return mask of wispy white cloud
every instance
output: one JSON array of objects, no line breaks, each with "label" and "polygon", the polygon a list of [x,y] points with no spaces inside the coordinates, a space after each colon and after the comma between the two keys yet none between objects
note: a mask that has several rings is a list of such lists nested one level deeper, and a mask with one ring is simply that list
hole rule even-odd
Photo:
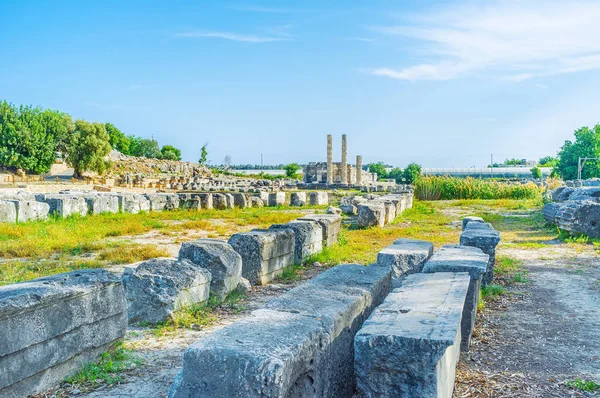
[{"label": "wispy white cloud", "polygon": [[127,87],[127,90],[132,91],[136,91],[141,90],[145,88],[145,86],[140,84],[135,84]]},{"label": "wispy white cloud", "polygon": [[359,37],[355,37],[348,39],[350,40],[366,42],[376,42],[376,39],[371,38]]},{"label": "wispy white cloud", "polygon": [[389,36],[416,40],[419,55],[428,60],[424,63],[397,69],[384,67],[371,70],[372,74],[403,80],[447,80],[474,74],[496,76],[512,81],[518,82],[542,76],[547,76],[591,70],[600,68],[600,26],[597,22],[600,18],[600,2],[587,0],[567,2],[552,0],[543,2],[535,1],[498,1],[494,3],[470,3],[462,6],[412,17],[400,25],[373,27],[373,31]]},{"label": "wispy white cloud", "polygon": [[264,36],[260,35],[248,34],[242,34],[230,32],[216,32],[194,31],[190,31],[186,32],[175,34],[175,37],[184,38],[216,38],[234,41],[256,43],[261,43],[270,42],[290,40],[286,37]]}]

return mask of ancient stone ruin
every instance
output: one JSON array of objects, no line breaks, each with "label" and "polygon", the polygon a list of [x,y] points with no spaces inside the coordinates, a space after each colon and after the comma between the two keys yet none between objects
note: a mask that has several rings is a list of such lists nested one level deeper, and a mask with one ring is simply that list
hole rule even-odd
[{"label": "ancient stone ruin", "polygon": [[595,187],[597,186],[573,188],[574,187],[562,186],[553,191],[551,195],[553,202],[546,204],[542,210],[542,214],[544,218],[548,223],[555,224],[561,229],[567,231],[572,234],[584,234],[592,238],[600,238],[600,187]]}]

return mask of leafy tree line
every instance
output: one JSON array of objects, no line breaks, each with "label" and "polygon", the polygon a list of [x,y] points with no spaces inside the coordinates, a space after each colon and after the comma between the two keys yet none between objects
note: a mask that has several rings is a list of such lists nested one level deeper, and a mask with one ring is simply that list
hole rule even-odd
[{"label": "leafy tree line", "polygon": [[133,136],[127,136],[112,124],[92,123],[82,120],[74,121],[69,114],[58,111],[29,106],[17,106],[1,100],[0,105],[0,166],[8,168],[21,169],[30,173],[41,174],[49,171],[58,154],[62,154],[67,163],[73,167],[75,177],[80,177],[83,171],[104,172],[109,165],[104,159],[113,148],[127,155],[162,159],[181,160],[181,152],[175,147],[166,144],[161,149],[156,141]]},{"label": "leafy tree line", "polygon": [[[600,124],[596,124],[593,128],[586,127],[582,127],[574,132],[575,141],[566,140],[558,154],[558,158],[554,167],[553,174],[559,176],[565,180],[570,180],[578,178],[578,164],[579,158],[600,158]],[[586,160],[583,168],[581,177],[585,179],[589,178],[600,177],[600,160]]]},{"label": "leafy tree line", "polygon": [[402,183],[411,184],[415,182],[422,174],[422,170],[421,166],[416,163],[412,162],[404,169],[399,168],[397,167],[393,168],[388,172],[386,171],[387,167],[382,161],[377,163],[372,163],[366,166],[369,172],[376,173],[379,179],[395,179],[398,184]]}]

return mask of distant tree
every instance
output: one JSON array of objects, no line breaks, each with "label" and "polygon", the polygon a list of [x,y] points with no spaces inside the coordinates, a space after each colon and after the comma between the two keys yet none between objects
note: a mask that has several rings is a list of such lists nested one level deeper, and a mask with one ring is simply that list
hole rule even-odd
[{"label": "distant tree", "polygon": [[131,155],[130,151],[131,143],[131,138],[127,136],[111,123],[106,123],[105,128],[109,136],[109,142],[112,148],[122,153],[127,155]]},{"label": "distant tree", "polygon": [[161,153],[159,145],[157,141],[153,139],[146,139],[138,137],[133,136],[129,136],[131,140],[130,148],[130,152],[132,156],[149,158],[161,158]]},{"label": "distant tree", "polygon": [[[558,174],[565,180],[569,180],[576,179],[578,174],[578,159],[586,157],[591,158],[600,157],[600,124],[597,124],[591,129],[587,127],[582,127],[574,132],[575,138],[574,142],[567,139],[558,154],[558,161],[555,168]],[[594,160],[588,160],[582,170],[582,178],[584,179],[596,177],[600,177],[600,161]]]},{"label": "distant tree", "polygon": [[370,173],[376,173],[379,180],[387,177],[387,174],[385,166],[383,162],[379,162],[377,163],[373,163],[369,164],[369,168],[368,169]]},{"label": "distant tree", "polygon": [[70,116],[61,112],[26,106],[17,107],[3,100],[0,104],[0,166],[19,168],[32,173],[44,173],[49,171],[57,156],[57,151],[61,150],[67,137],[74,130],[74,125]]},{"label": "distant tree", "polygon": [[551,156],[547,156],[542,158],[538,161],[538,167],[554,167],[558,163],[558,159],[555,157]]},{"label": "distant tree", "polygon": [[401,169],[396,167],[391,170],[390,171],[387,175],[387,178],[392,178],[396,180],[396,183],[401,183],[403,178],[404,178],[404,171]]},{"label": "distant tree", "polygon": [[175,160],[180,161],[181,159],[181,151],[178,149],[170,145],[166,145],[161,148],[160,153],[161,151],[161,158],[167,160]]},{"label": "distant tree", "polygon": [[232,159],[230,155],[226,155],[223,161],[223,166],[224,170],[229,170],[231,166],[231,161]]},{"label": "distant tree", "polygon": [[532,177],[532,178],[536,179],[540,179],[542,178],[542,174],[540,168],[538,167],[534,167],[531,169]]},{"label": "distant tree", "polygon": [[422,173],[422,169],[421,166],[416,163],[412,162],[414,163],[410,163],[404,171],[404,179],[408,184],[412,184],[413,183],[420,177]]},{"label": "distant tree", "polygon": [[106,169],[109,163],[103,158],[110,152],[111,148],[109,141],[109,136],[103,124],[97,123],[91,123],[81,120],[75,121],[75,130],[68,139],[66,146],[66,160],[74,169],[74,178],[81,178],[83,171],[94,171],[102,174]]},{"label": "distant tree", "polygon": [[297,178],[298,171],[302,168],[301,167],[300,165],[296,163],[290,163],[284,167],[286,176],[289,178]]},{"label": "distant tree", "polygon": [[208,143],[205,143],[201,148],[201,152],[199,160],[199,164],[205,166],[207,163],[208,159],[208,151],[207,149]]}]

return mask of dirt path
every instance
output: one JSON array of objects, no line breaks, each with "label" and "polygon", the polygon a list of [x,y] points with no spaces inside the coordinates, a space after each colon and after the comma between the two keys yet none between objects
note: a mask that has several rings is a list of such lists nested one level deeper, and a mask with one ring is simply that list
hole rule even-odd
[{"label": "dirt path", "polygon": [[471,354],[463,356],[457,377],[455,397],[584,397],[596,395],[575,390],[564,385],[565,381],[581,378],[598,381],[600,376],[600,259],[591,248],[582,250],[563,243],[540,249],[500,249],[499,254],[519,259],[528,273],[527,283],[515,285],[509,289],[509,297],[492,304],[480,315]]}]

